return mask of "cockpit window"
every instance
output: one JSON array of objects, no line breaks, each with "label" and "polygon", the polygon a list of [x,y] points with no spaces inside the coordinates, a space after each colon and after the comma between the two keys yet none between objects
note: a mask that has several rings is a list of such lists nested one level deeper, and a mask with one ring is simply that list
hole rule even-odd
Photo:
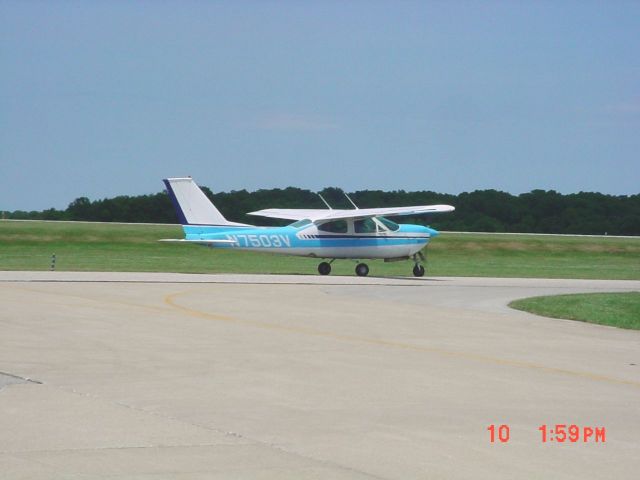
[{"label": "cockpit window", "polygon": [[289,225],[291,227],[297,228],[301,228],[305,226],[309,225],[312,223],[311,220],[307,219],[303,219],[298,221],[297,221]]},{"label": "cockpit window", "polygon": [[346,220],[337,220],[318,225],[318,230],[326,232],[337,233],[347,233],[348,226]]},{"label": "cockpit window", "polygon": [[372,218],[367,218],[360,220],[356,220],[354,223],[354,228],[356,233],[376,233],[376,224]]},{"label": "cockpit window", "polygon": [[380,216],[375,218],[384,225],[391,231],[396,231],[399,229],[399,225],[392,221],[383,217]]}]

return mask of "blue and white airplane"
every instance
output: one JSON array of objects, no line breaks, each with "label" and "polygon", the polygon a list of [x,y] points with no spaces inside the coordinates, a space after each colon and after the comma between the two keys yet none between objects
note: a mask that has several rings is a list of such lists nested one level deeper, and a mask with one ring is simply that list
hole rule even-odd
[{"label": "blue and white airplane", "polygon": [[384,217],[423,214],[454,211],[454,207],[447,205],[435,205],[381,208],[353,209],[333,209],[327,204],[328,209],[267,209],[248,213],[252,215],[295,221],[289,225],[282,227],[263,227],[231,222],[225,218],[190,177],[163,179],[185,233],[185,239],[164,241],[191,242],[212,247],[258,251],[323,259],[317,270],[322,276],[331,273],[331,263],[337,259],[353,259],[358,261],[355,271],[358,276],[366,276],[369,272],[368,264],[359,262],[363,259],[382,259],[386,262],[413,259],[414,265],[413,274],[420,278],[425,272],[421,250],[431,239],[439,234],[435,229],[419,225],[398,224]]}]

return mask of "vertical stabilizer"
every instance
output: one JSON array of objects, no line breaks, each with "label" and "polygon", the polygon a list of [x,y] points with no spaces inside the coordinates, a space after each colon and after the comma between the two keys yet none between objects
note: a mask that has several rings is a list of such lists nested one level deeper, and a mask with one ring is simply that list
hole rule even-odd
[{"label": "vertical stabilizer", "polygon": [[168,193],[176,210],[179,220],[182,225],[203,225],[226,226],[247,226],[243,224],[227,221],[221,213],[198,186],[191,177],[183,177],[181,178],[169,178],[163,180],[167,188]]}]

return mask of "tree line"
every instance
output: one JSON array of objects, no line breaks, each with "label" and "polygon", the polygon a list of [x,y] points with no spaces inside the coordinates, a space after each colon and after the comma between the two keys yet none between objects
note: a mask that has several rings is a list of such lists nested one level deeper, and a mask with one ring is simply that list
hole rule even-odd
[{"label": "tree line", "polygon": [[[554,191],[537,190],[517,195],[495,190],[480,190],[453,195],[426,191],[407,192],[401,191],[362,190],[348,194],[360,208],[434,204],[448,204],[456,207],[455,212],[415,218],[403,217],[402,222],[428,224],[438,229],[453,231],[575,234],[640,235],[640,195],[616,196],[587,192],[565,195]],[[3,212],[3,217],[10,219],[28,219],[150,223],[177,223],[177,217],[166,191],[150,195],[124,196],[93,201],[86,197],[77,198],[64,210],[25,211]],[[244,190],[214,193],[204,186],[205,193],[229,220],[257,225],[281,225],[287,222],[246,215],[247,212],[268,208],[327,208],[317,194],[311,191],[292,187],[281,189],[263,189],[252,192]],[[318,192],[335,208],[353,208],[340,189],[330,187]]]}]

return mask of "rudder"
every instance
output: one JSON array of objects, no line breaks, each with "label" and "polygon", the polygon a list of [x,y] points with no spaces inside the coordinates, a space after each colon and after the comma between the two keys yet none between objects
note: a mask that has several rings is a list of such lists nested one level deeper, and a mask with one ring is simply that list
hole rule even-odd
[{"label": "rudder", "polygon": [[247,225],[228,221],[208,198],[191,177],[180,177],[176,178],[168,178],[163,180],[180,221],[181,225],[202,225],[225,226],[245,226]]}]

